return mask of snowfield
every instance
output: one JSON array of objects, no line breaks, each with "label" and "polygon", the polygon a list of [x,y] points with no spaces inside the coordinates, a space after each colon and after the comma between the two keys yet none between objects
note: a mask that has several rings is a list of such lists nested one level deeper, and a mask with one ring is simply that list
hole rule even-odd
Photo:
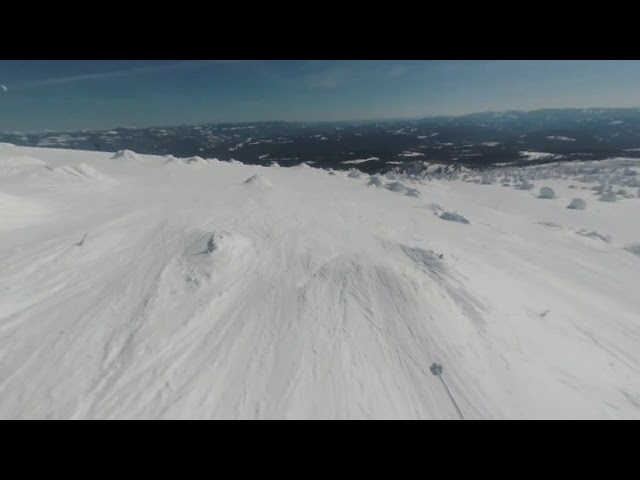
[{"label": "snowfield", "polygon": [[[144,419],[506,419],[573,418],[640,419],[640,161],[627,159],[569,163],[447,174],[358,176],[301,166],[289,168],[250,166],[213,160],[152,157],[126,151],[116,154],[19,147],[0,146],[0,419]],[[575,197],[587,201],[585,210],[566,208]],[[541,187],[551,187],[555,198],[538,199]],[[431,374],[432,363],[444,366],[441,379]],[[608,191],[616,194],[616,202],[597,200]],[[533,189],[517,188],[525,179]]]}]

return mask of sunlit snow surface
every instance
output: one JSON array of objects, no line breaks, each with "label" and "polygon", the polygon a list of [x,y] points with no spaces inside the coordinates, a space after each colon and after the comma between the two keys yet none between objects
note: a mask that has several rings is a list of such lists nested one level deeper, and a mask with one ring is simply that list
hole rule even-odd
[{"label": "sunlit snow surface", "polygon": [[[108,419],[113,418],[199,418],[459,419],[459,414],[440,380],[429,372],[434,361],[444,366],[443,377],[466,419],[569,418],[640,418],[640,161],[626,159],[498,169],[480,174],[465,172],[443,181],[427,171],[410,178],[322,171],[306,165],[289,168],[247,166],[198,158],[149,157],[126,151],[117,154],[15,147],[0,144],[0,418]],[[575,197],[585,200],[585,210],[566,208]],[[554,199],[538,199],[541,187],[553,188]],[[598,201],[606,192],[615,193],[616,201]],[[516,187],[525,181],[534,185],[530,190]]]}]

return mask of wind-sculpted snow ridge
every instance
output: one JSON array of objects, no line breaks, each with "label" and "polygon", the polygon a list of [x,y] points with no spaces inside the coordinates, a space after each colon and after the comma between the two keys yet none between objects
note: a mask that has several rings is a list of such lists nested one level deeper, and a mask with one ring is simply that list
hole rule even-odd
[{"label": "wind-sculpted snow ridge", "polygon": [[86,163],[50,166],[44,161],[35,157],[25,156],[9,156],[0,158],[0,184],[5,183],[9,183],[24,182],[28,184],[53,185],[59,184],[80,183],[90,181],[100,181],[113,183],[113,180],[99,171],[97,167]]}]

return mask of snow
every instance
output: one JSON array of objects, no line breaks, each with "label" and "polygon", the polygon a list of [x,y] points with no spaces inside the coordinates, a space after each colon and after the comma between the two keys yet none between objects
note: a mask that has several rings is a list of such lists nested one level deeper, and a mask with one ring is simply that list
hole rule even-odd
[{"label": "snow", "polygon": [[[479,173],[469,172],[450,179],[373,176],[360,180],[310,167],[279,168],[208,161],[206,167],[173,166],[166,158],[127,153],[112,161],[109,153],[0,146],[0,419],[208,418],[457,419],[461,417],[442,383],[429,371],[433,362],[443,365],[443,377],[466,419],[575,418],[640,419],[640,297],[636,291],[640,276],[640,199],[620,197],[618,203],[592,202],[584,212],[565,208],[577,185],[604,184],[616,191],[634,177],[622,173],[625,168],[640,172],[640,162],[627,159],[496,169],[494,184],[481,186]],[[540,182],[552,188],[562,201],[540,201],[529,191],[502,187],[497,179],[504,177]],[[463,212],[471,224],[441,220],[444,213]],[[371,188],[368,182],[378,177],[386,188]],[[420,196],[403,194],[414,189]]]},{"label": "snow", "polygon": [[438,217],[444,220],[456,222],[464,224],[470,224],[470,222],[463,216],[459,214],[450,212],[442,212]]},{"label": "snow", "polygon": [[[229,151],[237,151],[237,150],[242,148],[247,144],[251,144],[251,141],[254,139],[250,137],[244,141],[238,144],[233,147],[228,148]],[[235,128],[231,128],[231,130],[239,129],[244,127],[233,127]]]},{"label": "snow", "polygon": [[246,179],[244,183],[248,185],[254,185],[262,187],[270,188],[274,187],[273,186],[265,176],[261,174],[257,174],[252,176],[247,179]]},{"label": "snow", "polygon": [[371,161],[376,161],[380,159],[377,157],[371,156],[373,157],[371,157],[364,159],[358,159],[346,161],[341,162],[344,164],[359,164]]},{"label": "snow", "polygon": [[9,232],[16,229],[46,220],[46,216],[51,210],[45,204],[34,199],[24,198],[20,196],[4,193],[0,191],[0,232]]},{"label": "snow", "polygon": [[554,159],[559,157],[560,156],[545,152],[527,151],[519,151],[520,155],[523,156],[527,157],[527,160]]},{"label": "snow", "polygon": [[130,150],[121,150],[112,155],[110,159],[122,159],[134,161],[138,161],[140,160],[140,156],[134,152]]},{"label": "snow", "polygon": [[539,194],[539,198],[544,199],[551,199],[555,198],[555,194],[554,190],[549,187],[545,186],[540,189]]},{"label": "snow", "polygon": [[574,142],[577,141],[573,138],[568,137],[564,136],[547,136],[546,138],[548,139],[562,141],[569,141]]},{"label": "snow", "polygon": [[567,208],[572,209],[581,210],[585,210],[586,207],[586,203],[584,199],[578,198],[573,198]]},{"label": "snow", "polygon": [[613,203],[618,201],[618,198],[616,193],[611,191],[606,191],[608,192],[603,192],[600,197],[599,200],[605,202],[609,202]]},{"label": "snow", "polygon": [[416,152],[406,151],[402,153],[397,156],[406,157],[420,157],[424,156],[424,154],[419,152]]},{"label": "snow", "polygon": [[385,188],[393,192],[401,193],[410,196],[419,196],[419,190],[415,189],[416,188],[411,188],[402,183],[397,181],[384,185],[384,189]]},{"label": "snow", "polygon": [[384,185],[384,182],[383,178],[379,175],[372,175],[369,179],[368,186],[373,186],[380,187]]},{"label": "snow", "polygon": [[[0,157],[0,173],[5,174],[5,175],[10,172],[17,172],[26,171],[35,167],[46,167],[47,163],[39,159],[26,156],[9,156],[4,158]],[[6,144],[2,144],[2,148],[10,145]]]},{"label": "snow", "polygon": [[220,162],[216,159],[210,160],[205,160],[204,158],[197,156],[186,158],[177,158],[170,155],[168,156],[162,157],[166,159],[166,165],[175,166],[201,167],[209,166],[213,162]]},{"label": "snow", "polygon": [[606,243],[611,243],[612,239],[610,236],[601,234],[599,232],[595,231],[589,231],[585,229],[582,229],[576,232],[576,233],[581,236],[597,240],[602,241]]},{"label": "snow", "polygon": [[527,178],[523,178],[519,182],[515,184],[515,188],[519,189],[520,190],[524,190],[528,191],[533,189],[535,185],[528,180]]}]

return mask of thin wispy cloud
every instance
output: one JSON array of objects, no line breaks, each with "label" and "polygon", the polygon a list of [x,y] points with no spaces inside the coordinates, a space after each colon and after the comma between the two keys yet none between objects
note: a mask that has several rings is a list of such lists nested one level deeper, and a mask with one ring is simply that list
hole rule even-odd
[{"label": "thin wispy cloud", "polygon": [[335,89],[348,83],[355,79],[355,73],[346,69],[329,69],[324,71],[307,75],[305,78],[305,84],[308,89]]},{"label": "thin wispy cloud", "polygon": [[305,75],[304,80],[305,87],[310,90],[333,90],[357,83],[363,81],[366,77],[370,77],[380,72],[379,67],[374,66],[366,61],[336,61],[336,62],[314,72]]},{"label": "thin wispy cloud", "polygon": [[323,70],[307,74],[304,78],[304,83],[307,89],[331,90],[377,78],[390,78],[394,79],[402,77],[414,72],[416,68],[414,65],[398,64],[382,60],[377,61],[367,60],[361,60],[359,61],[341,61],[336,65],[331,65]]},{"label": "thin wispy cloud", "polygon": [[166,65],[154,65],[111,71],[60,77],[49,78],[23,83],[12,87],[13,90],[26,88],[61,85],[98,80],[126,77],[170,71],[203,68],[214,65],[245,63],[245,60],[200,60],[196,61],[178,62]]}]

